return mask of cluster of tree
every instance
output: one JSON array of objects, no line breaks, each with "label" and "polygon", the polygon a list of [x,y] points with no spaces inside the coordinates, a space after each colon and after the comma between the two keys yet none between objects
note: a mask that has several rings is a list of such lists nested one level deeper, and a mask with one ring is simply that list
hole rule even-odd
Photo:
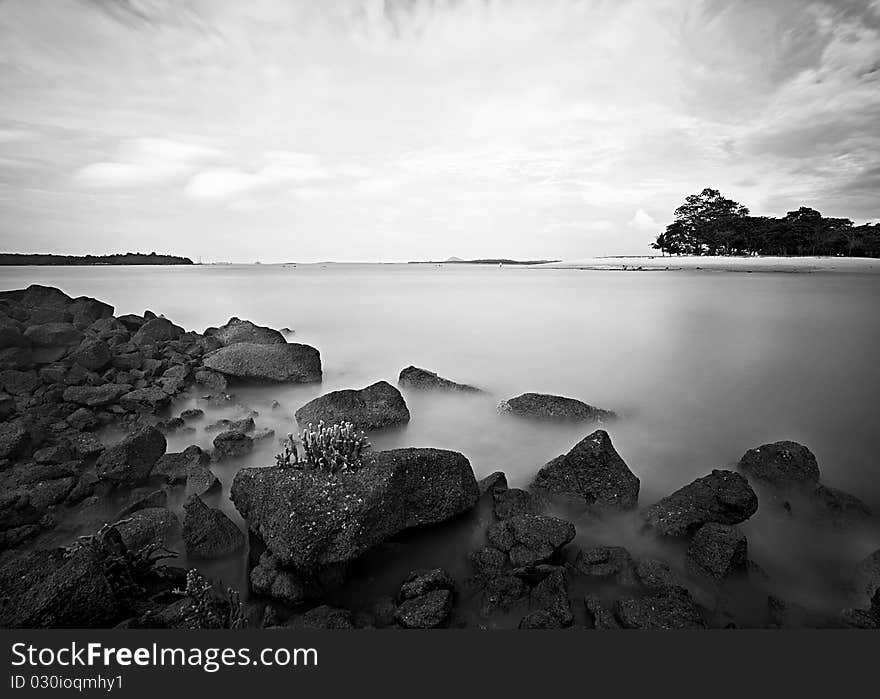
[{"label": "cluster of tree", "polygon": [[843,256],[880,257],[880,224],[867,224],[856,226],[850,219],[825,217],[819,212],[806,206],[789,212],[782,218],[752,216],[746,207],[721,195],[720,191],[707,188],[700,193],[688,196],[683,205],[676,209],[674,221],[657,238],[651,247],[665,254],[678,255],[706,255]]},{"label": "cluster of tree", "polygon": [[0,265],[41,265],[45,266],[96,265],[192,265],[193,261],[189,258],[170,255],[158,255],[154,252],[147,254],[138,252],[131,253],[104,255],[97,256],[93,255],[76,256],[70,255],[0,253]]}]

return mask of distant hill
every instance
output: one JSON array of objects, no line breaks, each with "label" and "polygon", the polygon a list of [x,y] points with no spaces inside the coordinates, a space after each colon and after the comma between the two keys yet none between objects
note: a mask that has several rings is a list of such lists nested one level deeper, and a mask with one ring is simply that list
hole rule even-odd
[{"label": "distant hill", "polygon": [[411,261],[407,264],[450,264],[501,265],[532,265],[559,262],[561,260],[517,260],[502,258],[464,260],[455,257],[451,257],[446,260],[440,261]]},{"label": "distant hill", "polygon": [[33,265],[46,266],[109,265],[194,265],[193,261],[189,258],[170,255],[159,255],[153,252],[149,254],[139,253],[131,253],[104,255],[90,255],[80,256],[68,255],[0,253],[0,265],[11,266],[29,266]]}]

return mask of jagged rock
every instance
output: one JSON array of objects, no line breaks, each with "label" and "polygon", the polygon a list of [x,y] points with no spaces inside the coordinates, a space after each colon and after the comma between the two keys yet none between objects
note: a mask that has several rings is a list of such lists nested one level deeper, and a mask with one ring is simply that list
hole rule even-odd
[{"label": "jagged rock", "polygon": [[256,325],[250,321],[232,317],[225,325],[218,328],[206,328],[204,335],[212,337],[219,341],[221,345],[226,346],[242,342],[267,345],[276,344],[286,344],[286,340],[280,331],[270,328]]},{"label": "jagged rock", "polygon": [[199,459],[194,459],[187,465],[186,484],[186,495],[189,496],[194,494],[200,496],[222,489],[221,482],[206,463]]},{"label": "jagged rock", "polygon": [[271,597],[285,602],[292,605],[297,605],[316,596],[317,592],[313,583],[309,578],[281,568],[278,561],[268,552],[264,552],[260,557],[258,565],[253,568],[250,575],[251,585],[254,593]]},{"label": "jagged rock", "polygon": [[639,597],[628,597],[619,599],[616,604],[615,615],[623,628],[632,629],[702,629],[706,626],[699,609],[688,593],[673,593],[661,596]]},{"label": "jagged rock", "polygon": [[502,520],[525,514],[541,514],[542,505],[538,498],[526,491],[515,488],[511,488],[503,490],[495,490],[493,494],[493,513],[497,519]]},{"label": "jagged rock", "polygon": [[85,338],[71,355],[71,359],[81,366],[91,371],[100,371],[110,364],[112,357],[110,349],[106,342],[97,339]]},{"label": "jagged rock", "polygon": [[197,408],[192,408],[184,410],[180,413],[180,417],[184,420],[193,420],[198,419],[204,416],[204,410]]},{"label": "jagged rock", "polygon": [[690,536],[703,525],[709,522],[724,524],[739,524],[757,512],[758,502],[756,494],[744,477],[734,472],[725,470],[713,470],[710,474],[694,481],[649,507],[643,514],[646,525],[663,536]]},{"label": "jagged rock", "polygon": [[221,394],[227,390],[227,382],[225,377],[218,372],[202,369],[195,372],[194,377],[196,384],[207,390],[212,394]]},{"label": "jagged rock", "polygon": [[166,508],[168,499],[166,491],[159,489],[145,493],[133,493],[134,498],[131,503],[122,509],[117,515],[117,520],[123,519],[140,510],[151,508]]},{"label": "jagged rock", "polygon": [[564,498],[568,501],[581,504],[595,511],[622,511],[632,509],[637,505],[640,482],[613,447],[609,435],[603,430],[597,430],[583,439],[566,454],[558,457],[547,463],[538,473],[531,485],[531,489],[550,495]]},{"label": "jagged rock", "polygon": [[603,546],[589,549],[583,549],[579,551],[573,566],[578,573],[592,579],[601,579],[612,580],[620,585],[631,587],[637,586],[635,564],[627,548],[616,546]]},{"label": "jagged rock", "polygon": [[36,372],[32,370],[24,371],[13,369],[7,369],[0,372],[0,385],[4,390],[13,395],[29,395],[40,386],[40,380]]},{"label": "jagged rock", "polygon": [[610,609],[606,607],[598,596],[593,594],[587,594],[584,598],[584,602],[587,613],[591,618],[593,623],[593,628],[597,630],[617,630],[621,628]]},{"label": "jagged rock", "polygon": [[171,399],[170,395],[158,387],[152,386],[131,391],[122,396],[119,400],[120,405],[127,411],[136,412],[144,411],[147,412],[155,412],[169,404]]},{"label": "jagged rock", "polygon": [[491,546],[507,553],[514,566],[528,566],[548,560],[575,537],[575,528],[571,523],[558,518],[541,515],[521,515],[494,524],[487,530],[487,537]]},{"label": "jagged rock", "polygon": [[570,626],[574,620],[568,595],[568,589],[564,568],[556,568],[532,588],[530,602],[533,611],[543,611],[548,612],[557,619],[561,627]]},{"label": "jagged rock", "polygon": [[508,485],[505,474],[503,472],[497,471],[478,481],[478,488],[481,496],[490,491],[494,493],[498,491],[502,491],[507,489]]},{"label": "jagged rock", "polygon": [[176,340],[185,332],[183,328],[175,325],[170,321],[164,318],[154,318],[143,323],[137,330],[132,338],[132,342],[137,345],[142,345],[166,342]]},{"label": "jagged rock", "polygon": [[211,457],[196,445],[192,445],[182,452],[165,454],[157,460],[152,469],[151,475],[163,478],[167,483],[172,485],[186,482],[189,474],[207,467]]},{"label": "jagged rock", "polygon": [[128,435],[117,444],[104,451],[97,460],[97,474],[100,479],[119,485],[135,485],[146,480],[149,476],[154,465],[165,452],[167,444],[164,435],[153,426],[145,426]]},{"label": "jagged rock", "polygon": [[51,322],[42,324],[32,325],[25,330],[24,337],[30,342],[32,346],[44,348],[68,348],[79,344],[83,337],[83,333],[70,323],[58,322]]},{"label": "jagged rock", "polygon": [[741,459],[738,465],[739,470],[757,481],[775,488],[784,489],[818,484],[820,476],[819,468],[815,456],[807,447],[792,441],[780,441],[748,450]]},{"label": "jagged rock", "polygon": [[657,593],[669,593],[675,591],[686,591],[687,588],[683,580],[666,562],[656,559],[646,558],[638,560],[635,570],[636,576],[643,587],[650,592]]},{"label": "jagged rock", "polygon": [[84,407],[80,407],[72,413],[68,415],[66,419],[70,426],[78,430],[88,430],[96,428],[100,425],[100,421],[92,410]]},{"label": "jagged rock", "polygon": [[457,383],[439,376],[435,373],[422,369],[413,366],[409,366],[401,371],[398,380],[398,384],[403,387],[411,389],[426,390],[436,390],[478,393],[482,390],[473,386]]},{"label": "jagged rock", "polygon": [[114,404],[123,396],[129,393],[132,389],[131,385],[109,383],[96,386],[70,386],[64,390],[63,399],[68,402],[90,407],[99,407]]},{"label": "jagged rock", "polygon": [[242,469],[235,476],[231,491],[231,498],[251,529],[258,534],[282,564],[306,571],[352,560],[376,545],[409,528],[442,522],[473,507],[478,497],[477,485],[469,462],[463,455],[445,450],[412,448],[368,453],[361,468],[332,474],[319,470],[280,469],[276,467]]},{"label": "jagged rock", "polygon": [[29,439],[28,433],[24,428],[17,424],[12,422],[2,422],[0,425],[0,459],[13,458],[21,453],[28,443]]},{"label": "jagged rock", "polygon": [[411,572],[405,581],[401,584],[400,593],[400,599],[405,600],[421,596],[429,592],[442,589],[451,590],[454,588],[454,581],[447,571],[437,568],[438,569],[424,570],[420,569]]},{"label": "jagged rock", "polygon": [[498,406],[499,411],[523,417],[548,420],[599,422],[612,419],[616,417],[614,412],[595,407],[576,399],[546,394],[532,393],[525,393],[502,402]]},{"label": "jagged rock", "polygon": [[739,575],[745,575],[748,567],[748,550],[746,537],[739,529],[733,526],[711,522],[702,526],[694,535],[688,547],[686,557],[686,569],[692,575],[705,577],[719,583]]},{"label": "jagged rock", "polygon": [[820,483],[810,490],[809,497],[810,515],[814,521],[828,521],[835,526],[846,527],[864,522],[872,516],[872,512],[869,506],[857,497],[846,492]]},{"label": "jagged rock", "polygon": [[72,455],[69,449],[63,445],[52,445],[40,449],[34,452],[32,456],[33,460],[38,464],[59,464],[72,460]]},{"label": "jagged rock", "polygon": [[308,345],[291,343],[269,345],[250,343],[237,343],[222,348],[206,356],[203,361],[205,367],[231,378],[244,381],[290,383],[307,383],[321,381],[322,375],[320,356],[318,350]]},{"label": "jagged rock", "polygon": [[350,611],[344,609],[334,608],[327,605],[322,605],[307,612],[293,622],[292,626],[308,629],[327,629],[336,630],[351,629],[355,628],[352,615]]},{"label": "jagged rock", "polygon": [[234,430],[229,430],[221,433],[216,436],[213,441],[215,457],[219,460],[238,457],[249,453],[253,448],[253,439],[249,436],[240,431]]},{"label": "jagged rock", "polygon": [[416,597],[406,598],[397,609],[395,618],[404,628],[418,628],[423,629],[436,628],[447,623],[452,607],[452,592],[448,589],[436,589]]},{"label": "jagged rock", "polygon": [[521,620],[518,628],[522,630],[543,630],[560,629],[564,627],[558,617],[548,610],[539,610],[529,613]]},{"label": "jagged rock", "polygon": [[470,563],[474,571],[474,575],[478,578],[491,578],[502,574],[508,563],[508,558],[505,552],[493,547],[485,547],[477,551],[472,552],[469,556]]},{"label": "jagged rock", "polygon": [[183,537],[188,556],[205,559],[222,558],[244,547],[245,541],[244,535],[228,516],[218,509],[208,507],[198,495],[192,494],[184,504],[184,515]]},{"label": "jagged rock", "polygon": [[154,507],[137,510],[115,524],[114,528],[118,531],[126,545],[131,550],[136,551],[148,545],[157,543],[163,546],[169,545],[175,541],[180,533],[180,524],[176,515],[165,507]]},{"label": "jagged rock", "polygon": [[314,399],[296,411],[295,416],[298,423],[302,428],[311,423],[316,424],[322,421],[326,424],[349,422],[357,429],[372,430],[408,422],[410,418],[410,413],[400,392],[385,381],[380,381],[360,390],[349,389],[331,392]]}]

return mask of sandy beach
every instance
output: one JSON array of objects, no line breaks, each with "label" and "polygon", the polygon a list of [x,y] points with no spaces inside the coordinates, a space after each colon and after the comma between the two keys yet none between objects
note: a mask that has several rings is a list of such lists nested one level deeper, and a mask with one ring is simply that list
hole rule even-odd
[{"label": "sandy beach", "polygon": [[769,257],[649,256],[610,256],[586,258],[540,265],[541,268],[623,271],[712,271],[752,273],[757,272],[812,273],[817,272],[875,273],[880,271],[880,259],[869,258],[819,257]]}]

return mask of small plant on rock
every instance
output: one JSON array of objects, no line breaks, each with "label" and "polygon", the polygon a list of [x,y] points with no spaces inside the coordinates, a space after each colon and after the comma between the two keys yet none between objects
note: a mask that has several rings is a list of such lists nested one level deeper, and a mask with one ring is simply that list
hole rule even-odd
[{"label": "small plant on rock", "polygon": [[363,431],[356,431],[353,425],[348,422],[326,426],[322,420],[316,427],[310,423],[298,438],[302,446],[303,454],[301,459],[294,435],[288,435],[283,451],[276,455],[276,467],[283,468],[319,469],[333,473],[346,470],[354,470],[360,467],[363,454],[370,446]]},{"label": "small plant on rock", "polygon": [[224,595],[215,591],[211,582],[195,569],[190,569],[187,573],[186,590],[175,590],[179,594],[188,597],[191,603],[185,618],[185,627],[203,629],[239,629],[247,626],[247,620],[244,614],[244,609],[238,592],[232,588],[227,588]]}]

